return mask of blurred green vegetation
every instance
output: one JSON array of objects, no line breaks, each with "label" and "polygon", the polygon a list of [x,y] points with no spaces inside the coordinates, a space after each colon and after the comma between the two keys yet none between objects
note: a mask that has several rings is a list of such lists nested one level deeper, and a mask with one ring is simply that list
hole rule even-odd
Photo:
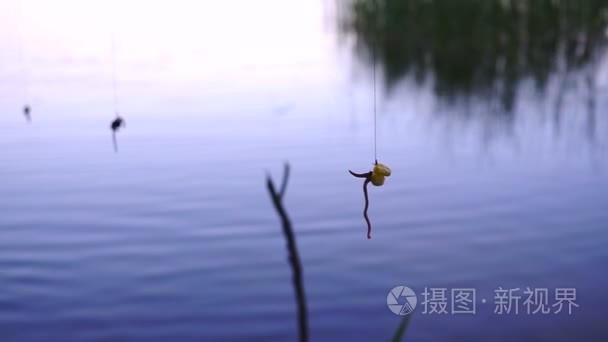
[{"label": "blurred green vegetation", "polygon": [[345,0],[340,3],[338,18],[341,32],[355,37],[355,51],[364,60],[371,63],[375,53],[378,65],[382,68],[388,90],[404,76],[413,75],[420,82],[432,74],[437,95],[450,97],[461,94],[473,94],[498,96],[506,109],[512,108],[518,82],[527,78],[533,79],[538,88],[542,89],[546,84],[549,75],[560,67],[561,71],[580,69],[590,62],[604,42],[606,26],[608,21],[608,0]]}]

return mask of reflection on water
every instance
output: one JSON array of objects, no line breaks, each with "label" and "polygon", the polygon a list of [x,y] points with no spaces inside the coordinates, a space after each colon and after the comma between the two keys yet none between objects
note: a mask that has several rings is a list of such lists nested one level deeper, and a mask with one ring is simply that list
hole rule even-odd
[{"label": "reflection on water", "polygon": [[485,1],[467,0],[462,1],[440,0],[355,0],[350,2],[343,18],[343,28],[348,32],[352,31],[357,37],[357,52],[368,57],[375,50],[385,70],[387,82],[391,85],[410,72],[421,81],[431,70],[435,78],[437,94],[449,96],[459,93],[481,92],[488,95],[499,94],[506,108],[512,108],[517,84],[524,78],[532,77],[540,88],[545,86],[551,72],[558,70],[563,72],[580,69],[597,57],[598,48],[603,47],[605,27],[608,20],[608,2],[600,0],[583,1],[573,0],[562,1],[494,0]]},{"label": "reflection on water", "polygon": [[[552,125],[558,134],[561,130],[564,112],[570,109],[566,101],[579,101],[575,106],[586,109],[582,131],[594,143],[598,124],[597,112],[604,80],[605,32],[608,21],[608,2],[603,0],[580,1],[576,0],[541,0],[537,1],[519,0],[460,1],[444,0],[350,0],[339,3],[339,26],[343,35],[354,38],[353,50],[365,63],[373,63],[375,58],[382,69],[387,91],[397,95],[399,82],[411,76],[420,85],[431,83],[434,93],[452,105],[464,99],[466,109],[454,111],[460,114],[473,112],[471,98],[486,105],[479,109],[487,113],[500,113],[502,123],[512,124],[513,116],[517,116],[519,96],[524,98],[531,93],[536,94],[535,102],[550,107]],[[524,104],[526,115],[538,110]]]}]

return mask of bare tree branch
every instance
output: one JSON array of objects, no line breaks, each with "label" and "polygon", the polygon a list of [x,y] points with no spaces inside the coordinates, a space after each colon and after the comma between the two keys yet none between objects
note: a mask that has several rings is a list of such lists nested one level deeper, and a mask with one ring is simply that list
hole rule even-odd
[{"label": "bare tree branch", "polygon": [[290,173],[290,167],[288,163],[285,163],[284,166],[284,173],[281,188],[279,195],[281,199],[282,199],[285,193]]},{"label": "bare tree branch", "polygon": [[308,342],[308,327],[307,308],[303,282],[302,268],[291,223],[282,203],[282,197],[285,192],[289,176],[289,166],[286,162],[284,170],[283,181],[281,187],[281,191],[277,193],[273,182],[269,174],[267,177],[267,187],[276,210],[281,220],[284,235],[287,243],[288,257],[289,262],[292,269],[293,277],[293,282],[296,298],[296,303],[298,307],[299,342]]}]

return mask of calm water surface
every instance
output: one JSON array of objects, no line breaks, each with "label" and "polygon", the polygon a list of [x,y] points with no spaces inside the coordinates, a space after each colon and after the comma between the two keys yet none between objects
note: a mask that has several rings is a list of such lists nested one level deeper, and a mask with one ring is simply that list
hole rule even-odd
[{"label": "calm water surface", "polygon": [[[608,340],[606,325],[608,241],[608,128],[605,91],[596,92],[596,115],[590,127],[583,81],[573,80],[563,101],[563,120],[558,128],[554,120],[556,78],[550,78],[543,94],[530,82],[521,82],[513,111],[505,115],[485,98],[474,97],[447,102],[435,96],[431,84],[405,79],[386,95],[379,80],[378,158],[394,170],[384,187],[371,189],[372,240],[366,240],[361,185],[346,170],[366,171],[374,160],[371,72],[335,33],[326,1],[263,1],[255,6],[244,0],[232,5],[215,2],[160,2],[140,10],[143,3],[132,1],[120,6],[114,26],[105,19],[113,13],[104,3],[26,1],[20,29],[18,4],[3,4],[0,76],[0,341],[195,340],[294,340],[297,336],[293,292],[283,236],[264,184],[267,172],[279,179],[283,161],[289,161],[293,169],[285,201],[295,227],[304,268],[312,340],[388,340],[401,320],[385,306],[388,290],[406,284],[419,294],[427,287],[477,289],[477,315],[423,315],[419,306],[405,335],[412,340]],[[564,287],[578,289],[575,312],[545,315],[494,314],[494,288],[550,288]],[[113,152],[109,124],[113,116],[110,45],[112,26],[115,30],[119,108],[128,126],[118,134],[119,154]],[[33,121],[27,125],[20,112],[24,98],[31,104]],[[603,90],[605,69],[602,61],[593,81]]]}]

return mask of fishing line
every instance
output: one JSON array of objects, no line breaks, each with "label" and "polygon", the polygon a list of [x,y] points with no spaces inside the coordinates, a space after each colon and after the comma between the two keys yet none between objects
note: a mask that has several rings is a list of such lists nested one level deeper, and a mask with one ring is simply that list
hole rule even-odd
[{"label": "fishing line", "polygon": [[113,102],[115,115],[115,119],[111,123],[110,127],[112,131],[112,137],[114,149],[115,152],[118,152],[118,146],[116,136],[117,131],[121,128],[125,126],[125,121],[120,117],[118,109],[117,79],[116,64],[116,50],[115,33],[114,28],[112,28],[111,35],[111,53],[112,75]]},{"label": "fishing line", "polygon": [[19,59],[21,72],[22,82],[23,109],[23,113],[26,117],[29,122],[30,120],[29,93],[28,87],[29,83],[28,65],[26,53],[25,40],[25,36],[24,13],[23,2],[20,2],[19,9],[18,17],[19,23]]},{"label": "fishing line", "polygon": [[375,164],[377,164],[377,112],[376,77],[376,48],[378,35],[377,34],[377,22],[378,10],[377,1],[374,1],[375,18],[373,22],[372,35],[373,42],[372,45],[372,53],[373,85],[373,101],[374,123],[374,156]]},{"label": "fishing line", "polygon": [[118,111],[118,100],[117,91],[116,68],[116,60],[115,35],[113,30],[111,33],[111,50],[112,78],[113,98],[114,110],[115,114],[117,117],[119,116]]},{"label": "fishing line", "polygon": [[20,56],[21,68],[23,83],[23,101],[24,105],[28,104],[29,95],[28,86],[28,81],[29,77],[28,73],[27,58],[25,55],[25,46],[23,32],[22,35],[20,45]]},{"label": "fishing line", "polygon": [[375,42],[373,48],[374,49],[373,54],[373,97],[374,125],[374,155],[375,163],[377,163],[377,115],[376,92],[376,61]]}]

